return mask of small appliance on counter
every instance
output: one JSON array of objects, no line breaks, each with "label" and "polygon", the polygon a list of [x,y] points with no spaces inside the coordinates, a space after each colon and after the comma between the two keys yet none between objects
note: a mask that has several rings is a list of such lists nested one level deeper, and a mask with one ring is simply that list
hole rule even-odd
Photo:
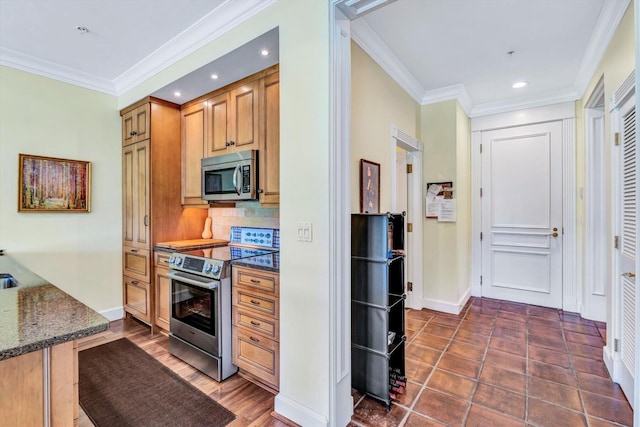
[{"label": "small appliance on counter", "polygon": [[170,321],[169,350],[171,354],[183,360],[218,381],[222,381],[237,372],[237,367],[231,363],[231,326],[232,322],[231,307],[231,262],[235,260],[267,256],[279,250],[279,229],[232,227],[230,245],[220,247],[208,247],[174,252],[169,260],[171,287],[170,302],[171,306]]}]

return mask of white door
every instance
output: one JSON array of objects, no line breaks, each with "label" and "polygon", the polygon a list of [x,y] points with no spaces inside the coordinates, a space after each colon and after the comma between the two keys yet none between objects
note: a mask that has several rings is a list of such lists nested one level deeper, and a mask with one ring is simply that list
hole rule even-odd
[{"label": "white door", "polygon": [[633,405],[634,399],[634,371],[637,352],[635,346],[635,328],[637,280],[635,267],[636,255],[636,240],[637,236],[636,223],[637,210],[636,203],[636,176],[637,172],[636,153],[638,147],[636,135],[636,121],[635,100],[632,96],[620,109],[620,173],[619,177],[620,203],[618,210],[620,230],[618,265],[617,271],[621,274],[619,285],[620,289],[618,294],[621,298],[619,307],[620,343],[620,353],[621,365],[619,382],[629,402]]},{"label": "white door", "polygon": [[482,296],[486,297],[556,308],[562,308],[562,122],[558,121],[483,132],[481,160],[482,176],[481,214],[482,218]]}]

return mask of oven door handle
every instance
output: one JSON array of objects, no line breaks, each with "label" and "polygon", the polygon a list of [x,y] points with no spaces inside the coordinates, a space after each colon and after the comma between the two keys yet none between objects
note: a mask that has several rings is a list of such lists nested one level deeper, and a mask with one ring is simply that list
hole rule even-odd
[{"label": "oven door handle", "polygon": [[219,282],[214,280],[201,280],[198,276],[182,274],[178,274],[171,271],[166,274],[170,278],[184,283],[202,288],[209,289],[217,289],[219,285]]}]

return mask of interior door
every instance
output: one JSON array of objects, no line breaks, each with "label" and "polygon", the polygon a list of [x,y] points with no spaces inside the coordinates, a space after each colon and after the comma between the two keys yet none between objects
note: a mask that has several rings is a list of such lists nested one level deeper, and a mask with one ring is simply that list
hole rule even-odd
[{"label": "interior door", "polygon": [[636,302],[637,282],[635,266],[636,258],[636,243],[637,235],[636,224],[637,208],[636,201],[637,151],[635,98],[631,97],[620,109],[620,163],[619,174],[620,205],[618,210],[620,230],[618,269],[621,275],[619,283],[620,308],[619,312],[620,338],[620,351],[621,365],[619,383],[632,406],[634,401],[634,372],[637,353],[635,346]]},{"label": "interior door", "polygon": [[483,132],[481,157],[482,177],[481,211],[482,219],[482,296],[487,297],[557,308],[562,306],[562,124],[558,121]]}]

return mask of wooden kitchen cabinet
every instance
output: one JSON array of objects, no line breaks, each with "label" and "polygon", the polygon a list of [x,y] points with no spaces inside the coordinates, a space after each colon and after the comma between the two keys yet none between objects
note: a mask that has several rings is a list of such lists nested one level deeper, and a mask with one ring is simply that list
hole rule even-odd
[{"label": "wooden kitchen cabinet", "polygon": [[0,414],[2,414],[2,426],[41,426],[64,427],[78,425],[79,410],[78,389],[78,354],[77,341],[74,340],[53,346],[48,348],[50,360],[47,360],[43,349],[0,361],[0,396]]},{"label": "wooden kitchen cabinet", "polygon": [[149,282],[145,282],[131,277],[123,276],[124,290],[124,302],[125,310],[139,319],[149,324],[151,323],[152,314],[151,295],[151,286]]},{"label": "wooden kitchen cabinet", "polygon": [[[121,111],[123,132],[123,280],[124,307],[126,312],[149,324],[154,332],[156,315],[155,277],[152,268],[153,246],[160,242],[189,239],[200,236],[203,224],[208,212],[204,209],[186,214],[182,207],[181,192],[181,121],[180,106],[163,100],[148,97]],[[131,129],[137,129],[136,135],[131,135]],[[146,123],[142,128],[140,123]]]},{"label": "wooden kitchen cabinet", "polygon": [[260,193],[259,200],[261,204],[268,205],[278,205],[280,192],[279,185],[280,166],[279,121],[280,112],[279,107],[279,72],[275,72],[260,80],[260,90],[261,94],[260,98],[262,103],[261,109],[259,161],[259,183]]},{"label": "wooden kitchen cabinet", "polygon": [[134,144],[126,145],[123,149],[123,162],[122,166],[123,180],[123,242],[125,246],[144,248],[150,248],[149,222],[150,202],[149,193],[150,185],[150,153],[149,140]]},{"label": "wooden kitchen cabinet", "polygon": [[169,332],[170,312],[171,308],[170,303],[170,294],[171,290],[170,279],[167,275],[170,269],[168,261],[172,253],[164,252],[156,252],[155,255],[154,284],[155,288],[155,317],[154,321],[155,325]]},{"label": "wooden kitchen cabinet", "polygon": [[192,206],[207,207],[207,203],[201,199],[201,159],[204,157],[206,145],[205,138],[207,134],[208,123],[206,119],[207,109],[207,101],[202,101],[185,108],[181,111],[181,131],[182,175],[182,189],[181,194],[183,206]]},{"label": "wooden kitchen cabinet", "polygon": [[122,116],[122,120],[123,124],[122,129],[122,141],[124,146],[142,141],[146,139],[150,138],[150,109],[149,104],[145,104],[129,111]]},{"label": "wooden kitchen cabinet", "polygon": [[232,353],[233,363],[240,368],[241,372],[275,390],[279,390],[279,273],[258,269],[234,266],[232,270]]},{"label": "wooden kitchen cabinet", "polygon": [[260,118],[259,81],[255,80],[245,83],[227,92],[217,94],[205,101],[207,105],[206,146],[205,157],[252,149],[259,150],[259,122]]}]

